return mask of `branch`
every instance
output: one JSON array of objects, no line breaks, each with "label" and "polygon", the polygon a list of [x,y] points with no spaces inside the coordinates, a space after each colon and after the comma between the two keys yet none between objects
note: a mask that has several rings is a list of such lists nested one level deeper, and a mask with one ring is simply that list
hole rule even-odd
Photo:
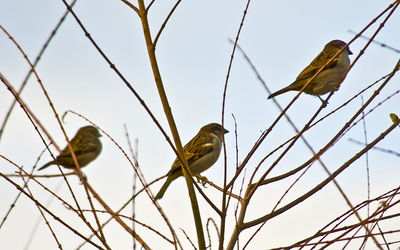
[{"label": "branch", "polygon": [[307,199],[319,191],[328,184],[336,177],[346,169],[354,162],[358,159],[365,153],[374,146],[380,141],[384,139],[386,135],[387,135],[394,129],[398,126],[398,123],[393,123],[388,129],[383,132],[374,140],[350,159],[346,162],[323,181],[318,185],[303,195],[296,199],[290,203],[275,211],[269,214],[263,216],[257,219],[244,223],[241,228],[242,230],[264,222],[280,214],[297,205],[303,201]]},{"label": "branch", "polygon": [[[161,26],[153,42],[153,49],[155,49],[156,45],[161,34],[170,18],[175,10],[178,6],[180,4],[181,0],[178,0],[173,7],[167,16],[165,20]],[[147,10],[148,12],[148,10],[153,2],[148,6]]]},{"label": "branch", "polygon": [[147,16],[147,10],[144,3],[144,0],[138,0],[139,8],[139,14],[142,25],[145,40],[149,58],[158,92],[163,106],[164,112],[166,116],[175,144],[177,152],[177,156],[182,163],[182,171],[185,178],[190,198],[193,215],[195,221],[199,247],[201,249],[205,249],[205,240],[199,208],[193,184],[190,173],[185,169],[189,169],[178,132],[168,100],[163,84],[161,74],[159,70],[158,64],[155,53],[154,45],[152,42],[151,34]]}]

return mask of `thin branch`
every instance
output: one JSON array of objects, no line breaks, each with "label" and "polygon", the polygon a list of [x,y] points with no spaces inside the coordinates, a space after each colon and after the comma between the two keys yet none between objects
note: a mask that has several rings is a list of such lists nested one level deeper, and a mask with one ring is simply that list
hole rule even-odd
[{"label": "thin branch", "polygon": [[[240,46],[241,45],[237,45],[239,50],[243,55],[245,59],[248,63],[257,77],[268,94],[272,94],[271,93],[262,77],[251,60]],[[346,194],[338,182],[334,178],[333,182],[336,187],[341,195],[343,197],[350,208],[355,209],[351,201]],[[311,151],[312,155],[316,155],[316,152],[311,145],[302,134],[300,137],[308,149]],[[301,132],[299,130],[291,119],[288,114],[284,113],[285,117],[294,130],[297,135]],[[321,166],[329,177],[331,175],[331,171],[327,167],[320,157],[317,159]],[[283,110],[281,106],[275,98],[273,100],[278,109],[282,112]],[[250,183],[251,183],[258,169],[257,167],[250,179]],[[355,210],[355,214],[359,221],[363,221],[361,217]],[[261,226],[253,235],[252,237],[261,230]],[[365,230],[371,234],[366,226]],[[231,39],[230,41],[232,44],[233,42]]]},{"label": "thin branch", "polygon": [[[184,229],[180,228],[181,232],[182,231],[186,238],[189,242],[194,250],[198,250],[197,249],[193,242],[190,238],[189,236]],[[204,249],[206,249],[205,247]]]},{"label": "thin branch", "polygon": [[[33,63],[33,66],[36,67],[44,53],[48,47],[48,46],[57,33],[59,29],[65,20],[69,12],[67,10],[60,19],[45,42],[40,51],[36,57]],[[7,112],[2,124],[0,128],[0,141],[5,128],[5,127],[17,101],[18,100],[14,99]],[[34,71],[30,70],[29,71],[25,77],[19,89],[16,93],[17,93],[17,96],[20,96],[28,81],[33,72]],[[73,0],[71,3],[72,8],[75,4],[77,0]],[[56,146],[57,150],[61,151],[57,145],[55,143],[55,148]],[[46,134],[47,135],[46,131],[44,131]]]},{"label": "thin branch", "polygon": [[[140,190],[121,206],[115,213],[118,214],[130,204],[138,195],[144,191],[148,190],[151,185],[157,182],[166,177],[167,176],[162,176],[152,181],[146,186],[144,187]],[[102,225],[103,229],[109,222],[111,222],[113,219],[112,215],[110,218],[105,221]],[[80,244],[77,248],[77,250],[83,247],[87,242],[84,241],[84,242]],[[94,233],[87,238],[91,239],[94,235]],[[170,224],[169,221],[167,223],[168,226]],[[178,244],[180,244],[180,243],[178,240]],[[168,220],[168,218],[164,218]],[[175,233],[174,230],[173,232]]]},{"label": "thin branch", "polygon": [[[0,230],[6,221],[8,217],[18,201],[22,194],[23,193],[19,192],[14,200],[11,204],[10,207],[3,218],[0,224]],[[29,175],[23,175],[20,171],[15,175],[18,177],[24,180],[24,185],[23,189],[26,187],[29,182],[31,178]],[[35,168],[41,157],[43,155],[46,150],[43,150],[39,155],[39,156],[36,161],[34,166],[31,171],[31,175]],[[25,177],[27,176],[29,177],[27,181],[25,181],[24,177]]]},{"label": "thin branch", "polygon": [[[393,51],[397,53],[400,53],[400,50],[398,49],[381,42],[377,41],[373,39],[372,42],[379,45],[383,48],[385,48]],[[367,40],[371,40],[371,38],[367,36],[361,35],[360,36],[360,37]],[[358,33],[350,29],[347,31],[353,34],[357,34]]]},{"label": "thin branch", "polygon": [[207,219],[206,227],[209,240],[209,244],[208,248],[211,249],[212,249],[212,243],[209,227],[210,222],[211,222],[214,228],[217,235],[218,241],[219,241],[220,236],[218,227],[216,223],[213,218],[211,218],[211,217]]},{"label": "thin branch", "polygon": [[[212,182],[207,179],[205,181],[204,179],[205,183],[206,183],[213,187],[214,188],[219,191],[224,192],[224,188],[219,187],[219,186]],[[226,191],[226,195],[230,196],[230,197],[234,198],[240,202],[243,201],[243,198],[241,197],[240,196],[228,191]]]},{"label": "thin branch", "polygon": [[[296,95],[296,96],[289,104],[269,128],[265,130],[253,147],[242,163],[239,171],[244,168],[244,167],[265,138],[268,135],[272,128],[283,114],[299,95],[301,92]],[[247,209],[248,201],[246,200],[242,205],[242,209],[239,215],[239,219],[238,226],[235,227],[228,245],[227,249],[233,249],[235,243],[240,233],[245,227],[243,226],[247,224],[240,224],[244,218]],[[318,154],[313,157],[311,161],[308,161],[306,166],[314,161],[329,148],[331,147],[336,140],[340,137],[347,127],[351,124],[350,122],[356,118],[360,113],[363,108],[356,113],[353,117],[331,141],[327,146],[320,150]],[[395,68],[391,74],[381,86],[382,87],[378,88],[368,101],[366,102],[365,107],[370,103],[391,78],[399,68],[400,59]],[[387,11],[394,7],[378,28],[374,35],[376,35],[380,30],[388,19],[391,16],[398,5],[398,3],[394,3],[378,16],[380,17]],[[378,19],[376,18],[365,27],[361,33],[374,23]],[[362,49],[360,53],[356,58],[351,65],[349,71],[351,68],[363,52]],[[239,174],[237,172],[228,185],[232,184],[235,180]],[[247,197],[247,194],[254,193],[255,188],[246,193],[245,197]],[[348,44],[348,45],[356,39],[354,37]],[[368,42],[364,49],[370,44]],[[280,209],[274,212],[274,213],[279,211]],[[328,100],[331,95],[326,99]],[[284,206],[288,209],[291,208]]]},{"label": "thin branch", "polygon": [[[352,216],[353,210],[349,210],[344,213],[329,223],[312,236],[302,240],[294,244],[289,247],[294,247],[298,245],[302,245],[318,237],[322,237],[321,240],[331,233],[339,232],[340,231],[345,230],[356,225],[366,224],[366,220],[373,222],[372,219],[374,215],[368,216],[370,217],[360,223],[354,224],[349,226],[345,226],[341,228],[337,228]],[[399,195],[400,188],[398,187],[383,194],[371,200],[364,201],[359,204],[355,206],[355,210],[359,211],[373,202],[382,202],[382,200],[387,199],[396,195]],[[327,229],[333,224],[332,229]],[[336,221],[336,225],[333,225]]]},{"label": "thin branch", "polygon": [[[47,130],[43,125],[41,122],[29,107],[21,98],[19,94],[22,91],[17,92],[12,85],[2,73],[0,71],[0,78],[7,88],[12,94],[14,96],[14,100],[20,104],[20,105],[26,113],[33,121],[32,121],[35,127],[37,127],[35,125],[39,126],[40,129],[52,143],[59,152],[61,152],[61,149]],[[2,125],[5,126],[6,122]],[[10,113],[12,109],[11,107],[10,111]]]},{"label": "thin branch", "polygon": [[400,58],[392,71],[386,79],[377,89],[358,111],[353,115],[334,137],[315,155],[299,167],[279,176],[264,180],[259,185],[264,185],[273,181],[277,181],[278,179],[282,179],[287,177],[303,169],[320,157],[323,153],[331,147],[331,145],[341,138],[343,134],[350,126],[354,121],[362,112],[375,98],[380,92],[395,75],[399,69],[400,65]]},{"label": "thin branch", "polygon": [[147,5],[146,11],[150,11],[149,10],[155,1],[156,0],[151,0],[151,1],[148,6]]},{"label": "thin branch", "polygon": [[205,249],[205,240],[201,217],[196,195],[190,173],[186,170],[189,169],[180,138],[177,128],[166,93],[164,87],[161,75],[155,53],[155,48],[152,42],[150,27],[148,22],[147,11],[143,0],[138,0],[139,8],[139,13],[149,58],[158,92],[163,108],[166,117],[173,137],[177,152],[177,156],[183,165],[182,170],[183,175],[185,178],[190,198],[192,211],[196,227],[198,244],[200,249]]},{"label": "thin branch", "polygon": [[28,198],[31,200],[39,207],[47,213],[64,226],[89,243],[98,249],[103,249],[103,248],[87,238],[65,222],[53,213],[47,208],[43,205],[37,200],[25,191],[16,183],[0,172],[0,176],[4,178],[5,180],[11,184]]},{"label": "thin branch", "polygon": [[[400,157],[400,153],[392,150],[391,149],[387,149],[379,147],[375,146],[377,147],[373,147],[372,149],[386,153],[396,155],[394,156]],[[365,145],[365,142],[363,142],[350,138],[349,137],[349,141],[354,143],[358,145]]]},{"label": "thin branch", "polygon": [[[155,50],[158,40],[161,34],[169,20],[172,15],[178,6],[181,2],[181,0],[178,0],[173,7],[162,24],[153,42],[153,49]],[[148,9],[151,5],[153,2],[148,6],[147,10],[148,12]]]},{"label": "thin branch", "polygon": [[133,10],[138,14],[139,14],[139,9],[127,0],[120,0],[127,5],[127,6]]},{"label": "thin branch", "polygon": [[[66,179],[65,175],[64,177],[64,181],[66,182],[70,192],[71,192],[73,199],[77,207],[77,209],[76,209],[71,205],[60,197],[54,192],[49,189],[41,183],[31,176],[21,167],[6,157],[0,154],[0,158],[2,158],[17,168],[20,173],[21,171],[21,176],[26,176],[36,183],[42,188],[46,191],[50,193],[51,196],[56,198],[63,204],[68,208],[76,213],[88,227],[92,232],[95,236],[99,238],[99,236],[96,232],[96,231],[87,220],[84,215],[75,196],[69,183]],[[5,177],[7,175],[1,174]],[[23,189],[22,186],[21,189]]]},{"label": "thin branch", "polygon": [[[239,40],[240,35],[245,21],[250,4],[251,0],[247,0],[236,35],[235,42],[234,46],[233,46],[227,71],[224,86],[222,100],[221,119],[221,123],[224,128],[225,116],[225,112],[226,100],[228,85],[232,68],[234,58],[236,50],[236,46]],[[233,187],[233,183],[227,184],[227,153],[225,139],[223,139],[224,164],[224,191],[222,194],[222,214],[220,224],[220,233],[221,237],[220,237],[218,249],[221,250],[223,249],[226,223],[226,216],[228,208],[227,198],[226,194],[230,187],[232,192]],[[230,197],[228,197],[228,202],[230,201]],[[222,138],[225,138],[224,134]]]},{"label": "thin branch", "polygon": [[[0,25],[0,29],[5,33],[17,48],[27,63],[30,67],[49,105],[66,140],[68,144],[68,147],[71,153],[74,163],[76,167],[76,173],[84,185],[83,186],[87,196],[89,202],[92,208],[94,217],[96,218],[96,222],[100,227],[100,224],[95,213],[93,204],[90,196],[88,192],[88,184],[86,179],[80,170],[80,167],[78,162],[76,156],[69,139],[58,114],[52,101],[41,79],[35,69],[31,61],[27,55],[19,44],[4,27]],[[103,235],[98,238],[106,246],[108,246]],[[43,142],[52,156],[54,159],[54,157],[47,145],[44,141],[40,133],[39,134]],[[36,129],[36,127],[28,113],[24,109],[29,119],[34,125]],[[15,97],[21,105],[21,102],[17,95]],[[76,204],[79,209],[79,205],[76,199],[75,200]],[[72,192],[71,188],[67,181],[66,181],[71,191]],[[62,172],[61,168],[58,165],[60,172]],[[88,227],[89,225],[88,221],[87,223]],[[102,234],[101,230],[99,234]]]},{"label": "thin branch", "polygon": [[[250,151],[243,161],[239,169],[235,175],[228,184],[228,186],[232,185],[235,180],[240,173],[240,172],[245,166],[261,144],[269,133],[272,128],[275,124],[283,115],[286,111],[293,103],[298,97],[299,96],[301,91],[292,99],[292,100],[269,128],[268,128],[263,132]],[[367,26],[362,29],[359,34],[361,34],[367,30],[370,27],[381,17],[387,12],[394,7],[397,7],[398,3],[394,2],[394,3],[390,4],[387,8],[376,16]],[[348,45],[354,41],[357,37],[357,36],[351,40],[347,45]],[[362,51],[361,49],[360,55],[364,53],[363,49]],[[357,61],[355,60],[351,65],[353,65]],[[363,48],[365,49],[369,44],[368,44]],[[384,27],[382,25],[381,23],[380,27]],[[359,56],[356,59],[358,60]]]},{"label": "thin branch", "polygon": [[[42,217],[38,217],[35,222],[32,229],[29,234],[29,236],[27,240],[23,249],[26,250],[26,249],[30,249],[30,246],[34,239],[36,234],[41,227],[40,226],[42,225],[43,221]],[[49,208],[53,201],[55,201],[56,197],[50,195],[48,200],[46,201],[45,206]],[[64,183],[63,180],[60,180],[54,190],[54,193],[58,193],[59,189],[60,190]],[[21,171],[20,174],[22,174]]]},{"label": "thin branch", "polygon": [[[125,137],[126,137],[129,148],[130,153],[135,165],[135,169],[139,167],[138,160],[138,139],[135,140],[135,151],[131,142],[130,137],[127,126],[128,125],[124,124]],[[132,221],[132,228],[135,232],[136,230],[135,222],[136,216],[136,199],[133,199],[132,202],[132,217],[131,215]],[[132,178],[132,196],[135,196],[136,192],[137,184],[137,179],[138,177],[136,172],[134,170]],[[133,250],[136,250],[136,241],[133,237]]]},{"label": "thin branch", "polygon": [[[148,225],[143,222],[139,221],[131,216],[129,216],[121,214],[119,212],[114,214],[116,216],[117,216],[130,220],[134,223],[136,223],[148,229],[154,233],[158,235],[165,240],[171,244],[174,244],[174,241],[170,239],[169,239],[164,235],[160,233],[160,232]],[[102,210],[96,210],[96,212],[100,213],[109,214],[108,211]],[[85,210],[84,208],[83,212],[91,212],[91,210]]]},{"label": "thin branch", "polygon": [[[144,189],[140,191],[140,192],[144,190],[152,200],[154,196],[148,188],[149,185],[148,185],[140,168],[138,164],[135,164],[138,162],[133,162],[125,151],[110,135],[84,116],[74,111],[70,110],[69,110],[64,113],[63,117],[65,117],[67,113],[71,113],[76,115],[87,121],[98,128],[101,132],[107,136],[117,147],[128,161],[138,176],[141,183],[144,187]],[[166,223],[170,230],[172,234],[176,237],[176,235],[171,223],[169,221],[166,215],[158,203],[154,203],[155,206]],[[179,239],[175,238],[179,245]]]},{"label": "thin branch", "polygon": [[[41,208],[35,204],[40,213],[42,218],[44,219],[45,223],[52,235],[54,239],[57,244],[58,248],[61,250],[63,249],[61,244],[52,227],[46,216]],[[20,178],[22,179],[24,183],[24,187],[22,187],[22,189],[26,188],[28,192],[31,197],[34,197],[28,185],[28,181],[31,179],[29,177],[26,181],[24,177]],[[21,193],[22,192],[18,193],[21,194]]]},{"label": "thin branch", "polygon": [[263,223],[268,220],[280,214],[297,205],[303,201],[307,199],[319,191],[328,184],[336,177],[346,169],[354,162],[357,160],[370,149],[383,139],[393,130],[399,125],[394,122],[390,127],[383,132],[374,140],[364,148],[356,154],[341,166],[322,182],[303,195],[286,205],[276,210],[272,213],[266,215],[254,220],[247,222],[242,225],[242,229],[251,227],[260,223]]},{"label": "thin branch", "polygon": [[163,135],[168,143],[174,151],[175,153],[176,151],[174,145],[167,134],[158,121],[145,102],[141,97],[138,92],[134,89],[130,83],[117,68],[113,62],[111,61],[94,40],[89,33],[71,7],[65,0],[62,0],[65,5],[76,21],[86,36],[102,57],[108,64],[111,68],[118,76],[123,82],[126,86],[134,95],[140,103],[151,118],[157,127]]}]

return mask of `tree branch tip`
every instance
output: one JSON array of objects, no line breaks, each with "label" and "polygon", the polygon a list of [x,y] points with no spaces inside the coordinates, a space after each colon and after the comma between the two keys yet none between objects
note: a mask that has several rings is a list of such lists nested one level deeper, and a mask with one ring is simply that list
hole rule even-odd
[{"label": "tree branch tip", "polygon": [[398,116],[394,113],[390,113],[390,118],[394,124],[399,125],[400,121]]},{"label": "tree branch tip", "polygon": [[393,113],[389,113],[391,114],[389,115],[391,119],[394,124],[399,125],[400,121],[397,115]]}]

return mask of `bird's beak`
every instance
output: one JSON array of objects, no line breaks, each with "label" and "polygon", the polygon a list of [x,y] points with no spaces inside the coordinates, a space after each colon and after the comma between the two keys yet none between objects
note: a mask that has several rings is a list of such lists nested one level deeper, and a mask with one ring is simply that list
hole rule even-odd
[{"label": "bird's beak", "polygon": [[348,54],[348,55],[352,55],[353,54],[349,48],[350,47],[347,48]]},{"label": "bird's beak", "polygon": [[224,130],[224,134],[229,133],[229,131],[225,129]]}]

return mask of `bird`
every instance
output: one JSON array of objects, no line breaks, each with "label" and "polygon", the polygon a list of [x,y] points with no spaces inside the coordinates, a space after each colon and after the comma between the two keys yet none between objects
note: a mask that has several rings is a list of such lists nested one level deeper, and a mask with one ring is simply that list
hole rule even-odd
[{"label": "bird", "polygon": [[[337,90],[344,79],[344,73],[350,68],[350,62],[349,55],[353,55],[348,46],[320,72],[307,86],[303,91],[304,92],[311,95],[318,96]],[[307,82],[340,50],[348,44],[340,40],[333,40],[326,44],[324,48],[312,62],[301,72],[293,83],[269,95],[268,99],[292,90],[296,91],[300,91]]]},{"label": "bird", "polygon": [[[211,123],[202,127],[196,135],[185,145],[183,149],[190,171],[191,175],[197,175],[211,167],[218,159],[221,151],[223,135],[229,132],[229,131],[223,128],[220,124],[215,123]],[[169,186],[174,180],[183,175],[182,170],[182,164],[178,157],[176,158],[173,163],[171,168],[167,175],[167,179],[155,197],[156,200],[161,199]]]},{"label": "bird", "polygon": [[[86,126],[81,128],[80,128],[76,134],[71,141],[71,145],[76,157],[80,167],[81,168],[87,165],[91,162],[98,157],[102,149],[102,145],[99,139],[101,135],[96,127],[90,126]],[[55,159],[47,163],[37,170],[40,171],[52,165],[60,165],[66,168],[71,169],[76,167],[70,150],[68,144],[60,153]]]}]

